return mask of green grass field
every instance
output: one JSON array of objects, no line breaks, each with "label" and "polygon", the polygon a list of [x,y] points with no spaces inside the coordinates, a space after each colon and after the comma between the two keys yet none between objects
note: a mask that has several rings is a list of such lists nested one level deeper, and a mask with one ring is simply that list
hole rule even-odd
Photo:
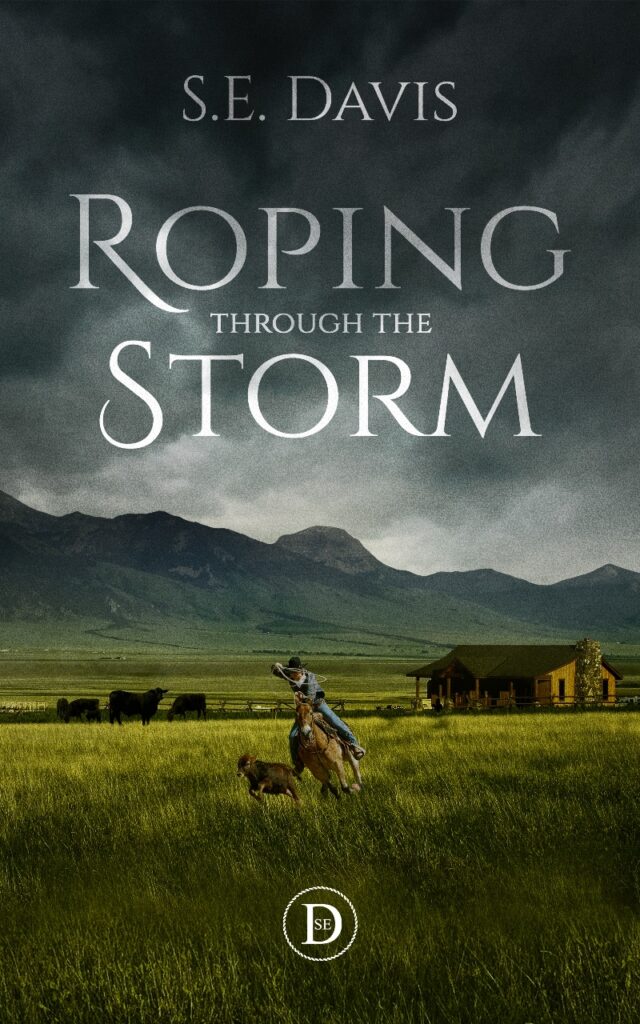
[{"label": "green grass field", "polygon": [[[65,651],[0,651],[0,702],[34,700],[46,702],[52,719],[57,698],[81,696],[105,698],[110,691],[118,688],[145,690],[159,685],[169,690],[158,714],[163,717],[173,698],[180,692],[205,692],[212,706],[221,700],[285,700],[291,696],[287,684],[270,674],[270,664],[277,659],[273,653],[245,656],[214,653],[194,654],[153,655],[146,652],[89,652],[69,650]],[[395,656],[372,658],[346,656],[302,654],[314,671],[325,676],[327,693],[332,700],[346,699],[348,709],[373,708],[376,704],[397,703],[408,706],[415,692],[415,681],[405,675],[408,670],[441,656],[442,650],[434,649],[430,655],[421,654],[401,659]],[[626,676],[620,693],[640,693],[640,656],[627,654],[624,660],[614,656],[612,660]],[[0,713],[0,723],[8,719]]]},{"label": "green grass field", "polygon": [[[1,939],[0,1020],[12,1024],[292,1024],[319,1019],[327,1024],[633,1024],[640,1004],[640,714],[598,712],[592,714],[362,718],[356,727],[369,752],[364,764],[366,793],[322,802],[315,782],[305,772],[300,809],[284,798],[269,798],[260,806],[248,798],[246,782],[235,777],[236,758],[247,750],[274,761],[286,759],[288,721],[244,720],[124,725],[9,724],[0,729]],[[350,952],[330,964],[313,964],[300,959],[286,946],[281,930],[282,911],[293,894],[314,883],[335,886],[353,899],[361,926]]]},{"label": "green grass field", "polygon": [[[159,685],[169,691],[161,705],[157,717],[164,719],[174,697],[181,692],[205,692],[210,708],[215,709],[224,700],[239,708],[248,699],[258,702],[292,701],[291,691],[286,683],[269,672],[275,656],[267,654],[257,657],[202,655],[151,656],[141,653],[111,656],[78,652],[55,653],[0,653],[0,724],[12,719],[1,710],[6,703],[32,701],[46,704],[46,712],[24,716],[36,720],[55,720],[55,707],[58,697],[99,697],[103,707],[110,690],[122,688],[142,691]],[[310,659],[310,663],[325,681],[330,700],[346,699],[349,710],[373,709],[376,704],[401,703],[408,707],[415,690],[415,682],[404,675],[408,668],[425,662],[413,660],[326,657]]]}]

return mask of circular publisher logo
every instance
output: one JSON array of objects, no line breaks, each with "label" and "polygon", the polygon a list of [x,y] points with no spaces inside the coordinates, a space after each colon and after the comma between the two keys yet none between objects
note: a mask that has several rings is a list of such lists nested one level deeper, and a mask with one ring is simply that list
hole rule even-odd
[{"label": "circular publisher logo", "polygon": [[305,959],[318,962],[333,960],[345,954],[354,941],[358,927],[358,920],[355,908],[349,899],[337,889],[324,886],[315,886],[301,891],[290,900],[285,909],[282,922],[285,939],[293,951]]}]

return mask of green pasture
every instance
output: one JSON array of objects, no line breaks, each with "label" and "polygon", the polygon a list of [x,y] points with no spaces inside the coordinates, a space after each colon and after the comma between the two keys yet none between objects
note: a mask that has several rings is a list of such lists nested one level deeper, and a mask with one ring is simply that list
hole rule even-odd
[{"label": "green pasture", "polygon": [[[158,714],[162,719],[174,696],[183,692],[205,692],[211,707],[223,700],[285,701],[292,696],[285,682],[271,675],[270,666],[276,660],[286,660],[291,652],[244,655],[198,654],[169,654],[88,652],[70,651],[0,651],[0,723],[9,719],[1,713],[2,703],[14,701],[39,701],[47,704],[47,717],[52,718],[58,697],[106,697],[111,690],[121,688],[142,691],[157,686],[169,689]],[[325,687],[330,701],[346,700],[347,710],[372,709],[378,704],[400,704],[408,706],[415,693],[415,681],[406,677],[406,671],[442,655],[435,648],[430,655],[419,654],[414,657],[372,658],[301,653],[310,668],[326,680]],[[626,694],[640,693],[640,657],[628,655],[623,659],[612,656],[613,665],[619,666],[626,677],[618,692]]]},{"label": "green pasture", "polygon": [[[255,720],[128,724],[122,728],[81,724],[9,724],[0,730],[0,900],[1,914],[0,1020],[12,1024],[294,1024],[312,1020],[340,1024],[636,1024],[640,1002],[640,715],[600,712],[591,714],[362,718],[357,729],[369,752],[363,764],[367,790],[360,796],[323,801],[307,772],[300,785],[303,802],[299,810],[286,798],[249,799],[246,781],[235,777],[236,758],[247,750],[274,761],[287,758],[287,721]],[[300,959],[285,944],[280,925],[283,909],[294,893],[315,883],[336,887],[352,898],[361,926],[350,952],[332,963],[314,964]],[[246,685],[245,666],[223,678],[226,686]],[[95,690],[115,677],[105,672]]]},{"label": "green pasture", "polygon": [[[271,674],[270,667],[277,658],[272,655],[241,657],[212,655],[192,656],[151,656],[147,654],[112,655],[69,653],[23,655],[6,653],[0,656],[0,700],[45,700],[53,708],[58,697],[84,696],[105,698],[111,690],[122,688],[142,691],[159,685],[169,690],[159,713],[181,692],[205,692],[209,701],[254,699],[268,701],[291,700],[291,692],[285,681]],[[380,702],[409,703],[415,691],[415,682],[404,675],[411,666],[424,664],[424,660],[370,659],[325,656],[321,658],[305,657],[310,667],[326,680],[326,690],[332,700],[347,699],[351,706],[368,706]]]}]

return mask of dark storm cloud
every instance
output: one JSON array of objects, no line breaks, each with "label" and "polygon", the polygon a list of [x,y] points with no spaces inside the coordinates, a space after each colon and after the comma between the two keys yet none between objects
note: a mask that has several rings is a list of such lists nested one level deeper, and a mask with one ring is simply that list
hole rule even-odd
[{"label": "dark storm cloud", "polygon": [[[638,256],[637,180],[640,98],[636,50],[640,10],[636,4],[145,4],[54,4],[1,5],[3,84],[0,106],[7,145],[2,170],[5,320],[0,348],[0,434],[5,442],[4,487],[19,496],[55,510],[118,511],[161,507],[268,538],[321,520],[351,529],[391,562],[423,571],[483,564],[541,577],[557,574],[561,551],[568,572],[614,558],[631,565],[638,554],[630,524],[636,504],[637,396],[636,312],[632,299]],[[517,439],[514,410],[506,405],[482,442],[461,406],[452,401],[449,440],[409,439],[381,408],[371,412],[378,439],[350,439],[356,427],[356,369],[349,353],[393,353],[411,364],[415,383],[400,404],[420,430],[433,431],[446,352],[452,353],[480,408],[487,411],[517,352],[522,354],[536,439]],[[458,117],[448,126],[407,120],[289,125],[283,118],[290,74],[321,75],[342,97],[351,81],[455,80]],[[291,444],[263,434],[246,409],[247,378],[263,359],[293,349],[324,359],[340,381],[342,401],[334,423],[320,436]],[[247,233],[250,251],[244,272],[222,292],[184,292],[165,280],[155,261],[155,235],[171,212],[196,203],[218,206],[235,215]],[[435,328],[428,338],[339,337],[290,338],[213,337],[209,311],[430,310]],[[96,251],[91,260],[96,291],[78,291],[78,209],[73,192],[113,192],[131,203],[135,224],[120,253],[164,299],[191,312],[172,316],[154,309]],[[163,438],[142,452],[116,452],[99,434],[96,417],[108,397],[113,426],[125,437],[142,436],[150,417],[111,380],[106,366],[112,348],[127,337],[153,341],[154,359],[132,353],[129,360],[166,409]],[[547,206],[560,217],[560,237],[543,221],[497,235],[497,262],[517,281],[549,273],[548,248],[570,248],[564,277],[551,288],[528,294],[505,291],[487,278],[478,255],[482,227],[497,210],[516,204]],[[463,221],[463,293],[458,292],[402,242],[396,246],[397,292],[382,292],[382,205],[388,205],[448,260],[451,254],[451,206],[469,206]],[[282,259],[282,292],[266,292],[265,217],[259,206],[307,207],[321,219],[322,237],[316,251],[302,259]],[[182,82],[188,74],[204,74],[206,100],[220,109],[226,74],[250,74],[265,124],[184,123]],[[185,278],[202,282],[222,273],[228,240],[217,224],[191,217],[176,230],[170,257]],[[214,440],[191,439],[199,425],[197,368],[167,368],[168,353],[215,350],[245,353],[246,371],[229,367],[215,374]],[[265,381],[264,407],[284,429],[304,429],[321,415],[323,398],[307,372]],[[363,206],[355,221],[355,292],[334,291],[342,269],[338,206]],[[107,237],[119,224],[116,209],[97,209],[95,225]],[[282,245],[302,241],[293,217]],[[393,386],[393,375],[379,367],[380,378]]]}]

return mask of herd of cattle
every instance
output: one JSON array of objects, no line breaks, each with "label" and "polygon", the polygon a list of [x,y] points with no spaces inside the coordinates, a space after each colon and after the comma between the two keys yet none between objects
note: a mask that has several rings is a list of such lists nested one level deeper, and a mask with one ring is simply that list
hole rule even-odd
[{"label": "herd of cattle", "polygon": [[[147,725],[156,713],[160,702],[168,690],[157,687],[142,693],[120,690],[113,691],[108,695],[107,706],[110,723],[122,725],[122,715],[129,717],[140,716],[143,725]],[[57,703],[57,717],[68,724],[72,719],[90,722],[102,722],[102,717],[99,698],[78,698],[70,701],[65,698],[60,698]],[[174,700],[167,716],[168,721],[172,721],[176,715],[186,718],[186,713],[190,711],[197,712],[197,718],[206,718],[206,699],[204,694],[180,694]]]}]

